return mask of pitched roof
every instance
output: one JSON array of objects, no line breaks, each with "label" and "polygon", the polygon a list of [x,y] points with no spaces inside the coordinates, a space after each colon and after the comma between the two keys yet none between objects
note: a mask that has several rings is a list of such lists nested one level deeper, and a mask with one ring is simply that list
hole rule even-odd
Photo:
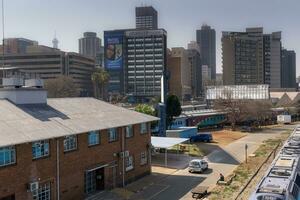
[{"label": "pitched roof", "polygon": [[92,98],[57,98],[48,100],[47,104],[21,105],[16,105],[7,100],[0,100],[0,147],[5,146],[18,144],[46,139],[55,138],[70,135],[84,133],[93,130],[101,130],[110,128],[119,127],[158,120],[158,118],[115,106],[105,102]]}]

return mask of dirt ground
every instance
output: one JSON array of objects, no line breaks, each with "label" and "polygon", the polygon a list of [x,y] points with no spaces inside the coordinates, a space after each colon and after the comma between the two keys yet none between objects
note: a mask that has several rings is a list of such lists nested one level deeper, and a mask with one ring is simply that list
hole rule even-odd
[{"label": "dirt ground", "polygon": [[206,155],[210,153],[215,150],[225,146],[247,135],[247,133],[245,133],[237,131],[233,131],[224,129],[225,130],[216,131],[212,131],[213,140],[214,141],[210,143],[198,142],[200,143],[195,143],[204,155]]},{"label": "dirt ground", "polygon": [[236,140],[237,140],[249,134],[246,133],[237,131],[226,130],[225,128],[225,130],[215,131],[212,132],[213,138],[214,143],[215,143],[220,146],[225,146]]}]

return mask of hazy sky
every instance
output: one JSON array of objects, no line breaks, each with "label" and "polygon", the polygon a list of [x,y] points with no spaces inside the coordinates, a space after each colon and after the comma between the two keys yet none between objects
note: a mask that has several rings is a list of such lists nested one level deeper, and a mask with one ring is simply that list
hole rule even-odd
[{"label": "hazy sky", "polygon": [[[245,27],[263,26],[265,32],[282,31],[282,42],[284,47],[288,49],[293,49],[300,54],[300,0],[4,0],[5,8],[5,37],[23,37],[36,40],[41,44],[52,46],[51,42],[54,36],[55,29],[59,43],[59,48],[66,51],[73,51],[78,52],[78,40],[84,31],[94,31],[98,33],[99,37],[103,38],[103,30],[126,28],[135,28],[135,6],[148,5],[152,5],[157,9],[159,17],[159,27],[166,29],[168,33],[168,48],[181,46],[186,47],[188,42],[197,38],[195,32],[204,22],[216,29],[217,55],[217,71],[221,73],[221,31],[244,31]],[[297,74],[300,74],[300,69],[297,69]],[[298,64],[300,61],[298,55]]]}]

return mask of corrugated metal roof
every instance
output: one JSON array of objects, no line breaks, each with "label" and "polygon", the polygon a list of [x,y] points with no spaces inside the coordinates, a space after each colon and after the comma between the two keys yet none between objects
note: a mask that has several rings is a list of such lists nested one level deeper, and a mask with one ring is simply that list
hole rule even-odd
[{"label": "corrugated metal roof", "polygon": [[108,103],[92,98],[56,98],[54,99],[48,99],[47,105],[16,105],[6,100],[0,100],[0,147],[46,139],[60,137],[68,135],[84,133],[93,130],[101,130],[109,128],[127,126],[127,125],[153,121],[158,120],[158,118],[147,115],[112,105]]}]

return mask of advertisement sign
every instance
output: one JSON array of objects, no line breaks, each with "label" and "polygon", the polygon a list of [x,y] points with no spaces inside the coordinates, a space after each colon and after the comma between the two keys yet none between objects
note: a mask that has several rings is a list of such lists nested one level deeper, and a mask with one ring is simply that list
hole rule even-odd
[{"label": "advertisement sign", "polygon": [[118,69],[122,68],[123,62],[123,35],[117,34],[119,35],[111,34],[105,34],[105,68],[110,69]]}]

